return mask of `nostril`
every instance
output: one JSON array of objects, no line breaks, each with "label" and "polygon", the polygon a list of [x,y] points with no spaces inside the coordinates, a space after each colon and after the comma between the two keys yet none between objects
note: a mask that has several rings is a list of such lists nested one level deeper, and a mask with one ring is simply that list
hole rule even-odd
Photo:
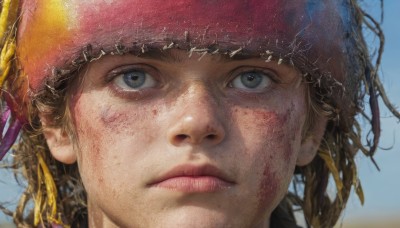
[{"label": "nostril", "polygon": [[176,135],[176,140],[181,142],[182,141],[183,141],[188,138],[188,135],[182,134],[178,134],[180,135]]},{"label": "nostril", "polygon": [[214,134],[210,134],[206,136],[207,139],[212,140],[216,139],[218,137]]},{"label": "nostril", "polygon": [[210,134],[203,136],[205,137],[199,138],[193,138],[189,135],[185,134],[179,134],[175,136],[175,143],[181,143],[186,141],[192,143],[198,143],[202,141],[202,139],[205,139],[211,141],[215,141],[218,137],[218,135],[214,134]]}]

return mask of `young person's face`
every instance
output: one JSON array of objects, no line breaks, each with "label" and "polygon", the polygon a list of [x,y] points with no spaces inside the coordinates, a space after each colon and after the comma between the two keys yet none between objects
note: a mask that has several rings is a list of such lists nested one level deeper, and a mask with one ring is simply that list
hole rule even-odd
[{"label": "young person's face", "polygon": [[125,56],[108,56],[92,63],[84,71],[83,82],[71,100],[71,110],[77,134],[77,158],[82,179],[88,194],[89,208],[94,216],[92,222],[99,221],[116,224],[120,226],[167,227],[250,227],[267,224],[269,216],[287,191],[296,162],[303,159],[300,149],[302,145],[302,133],[306,116],[305,86],[298,71],[293,66],[279,65],[275,62],[267,63],[261,59],[232,60],[219,56],[206,55],[199,61],[199,55],[195,54],[189,57],[186,51],[170,50],[165,58]]},{"label": "young person's face", "polygon": [[[310,53],[311,59],[331,64],[341,49],[323,49],[328,43],[335,47],[338,34],[319,33],[319,39],[313,40],[317,28],[328,28],[339,23],[340,19],[327,14],[314,24],[311,15],[324,15],[325,10],[338,4],[334,0],[322,5],[310,1],[297,1],[289,4],[279,0],[263,1],[254,0],[244,5],[243,1],[233,0],[228,5],[223,2],[183,1],[167,1],[161,5],[158,1],[125,0],[117,1],[102,0],[82,1],[63,1],[41,2],[25,1],[19,32],[18,56],[32,88],[37,89],[52,67],[58,68],[72,61],[86,44],[91,44],[94,52],[101,48],[107,51],[115,50],[115,44],[131,45],[137,43],[160,49],[172,41],[179,45],[200,48],[218,45],[222,50],[242,50],[252,54],[253,58],[231,58],[221,54],[200,55],[173,48],[158,54],[146,52],[139,57],[132,55],[108,55],[90,63],[82,72],[82,81],[69,97],[71,114],[77,137],[76,148],[59,129],[45,129],[44,133],[53,156],[59,161],[67,163],[78,162],[81,176],[88,195],[89,217],[91,224],[98,226],[118,225],[124,227],[245,227],[268,226],[270,214],[285,194],[296,164],[303,165],[311,161],[324,131],[324,120],[317,119],[308,138],[302,138],[307,113],[306,88],[300,72],[294,66],[267,61],[258,57],[277,47],[293,51],[293,62],[298,51]],[[307,50],[296,50],[298,39],[306,41]],[[281,47],[282,41],[294,41],[290,45]],[[321,52],[313,52],[320,47]]]}]

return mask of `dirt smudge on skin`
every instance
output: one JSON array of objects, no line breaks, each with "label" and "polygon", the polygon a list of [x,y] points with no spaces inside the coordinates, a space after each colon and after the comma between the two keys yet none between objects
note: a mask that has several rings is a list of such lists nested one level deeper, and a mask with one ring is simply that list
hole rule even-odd
[{"label": "dirt smudge on skin", "polygon": [[[79,108],[80,107],[76,108],[77,112],[75,113],[76,117],[75,122],[78,124],[76,128],[78,139],[77,147],[80,161],[85,160],[89,160],[93,164],[92,168],[85,172],[97,172],[97,176],[102,177],[103,168],[103,163],[104,157],[101,152],[102,142],[103,140],[101,139],[102,135],[99,131],[95,129],[92,123],[87,121],[85,118],[80,118],[83,116],[78,112]],[[79,142],[79,138],[89,138],[98,139],[93,141],[90,145],[87,145],[82,147]],[[103,179],[98,179],[98,184],[103,183]],[[80,169],[88,169],[85,167],[80,167]],[[90,162],[87,161],[82,163],[84,164]]]},{"label": "dirt smudge on skin", "polygon": [[[293,123],[292,116],[293,111],[294,113],[294,106],[287,110],[282,114],[279,114],[275,112],[259,110],[252,111],[252,115],[256,118],[254,118],[257,122],[258,130],[262,131],[266,131],[268,129],[272,129],[273,135],[272,134],[269,139],[271,142],[269,143],[275,143],[279,146],[279,142],[288,141],[288,143],[281,146],[285,147],[283,155],[285,160],[288,161],[292,156],[292,145],[297,133],[298,132],[293,129],[293,125],[298,125]],[[284,126],[288,126],[285,129]],[[271,155],[269,159],[272,159]],[[292,137],[287,137],[290,135]]]},{"label": "dirt smudge on skin", "polygon": [[135,113],[133,112],[129,115],[125,112],[116,111],[111,107],[106,107],[101,111],[100,118],[101,122],[105,128],[114,134],[118,134],[124,131],[130,130],[129,125],[129,119],[135,118]]},{"label": "dirt smudge on skin", "polygon": [[284,154],[285,161],[289,161],[293,156],[292,157],[293,150],[292,146],[294,143],[296,139],[297,134],[302,133],[300,132],[299,131],[299,127],[302,126],[298,121],[294,121],[293,118],[293,114],[295,111],[295,105],[291,102],[290,108],[285,112],[284,117],[286,123],[287,120],[287,126],[288,128],[285,133],[291,135],[285,138],[288,140],[287,144],[285,145]]},{"label": "dirt smudge on skin", "polygon": [[278,178],[277,178],[275,173],[271,172],[271,166],[267,163],[264,168],[261,182],[259,186],[258,195],[259,203],[258,207],[261,208],[266,208],[267,206],[272,204],[278,193],[278,182],[279,184]]}]

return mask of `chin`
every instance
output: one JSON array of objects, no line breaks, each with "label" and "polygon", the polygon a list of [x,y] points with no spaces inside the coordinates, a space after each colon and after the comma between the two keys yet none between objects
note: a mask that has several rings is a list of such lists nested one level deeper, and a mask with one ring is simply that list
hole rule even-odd
[{"label": "chin", "polygon": [[160,223],[151,227],[184,227],[196,228],[211,227],[209,228],[218,227],[252,227],[252,222],[243,220],[246,217],[239,214],[235,215],[230,215],[221,211],[209,209],[193,206],[187,206],[176,211],[167,213],[160,218]]}]

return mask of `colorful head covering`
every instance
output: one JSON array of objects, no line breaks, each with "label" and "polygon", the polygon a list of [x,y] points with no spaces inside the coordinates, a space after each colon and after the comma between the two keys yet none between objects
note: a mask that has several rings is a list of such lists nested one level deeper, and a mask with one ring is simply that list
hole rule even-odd
[{"label": "colorful head covering", "polygon": [[[22,125],[27,122],[26,107],[34,95],[43,89],[46,83],[74,72],[85,62],[92,61],[105,54],[121,54],[129,52],[144,52],[150,48],[168,49],[173,48],[185,49],[190,52],[219,53],[233,56],[237,54],[262,56],[267,61],[275,60],[279,63],[291,64],[297,67],[314,83],[318,86],[325,83],[329,89],[323,97],[333,97],[337,107],[337,115],[341,112],[353,115],[356,111],[354,102],[359,84],[364,74],[358,67],[363,59],[360,59],[360,51],[354,49],[354,43],[363,39],[354,36],[354,9],[350,0],[331,0],[327,1],[309,0],[290,1],[272,0],[249,0],[215,1],[182,0],[166,1],[132,0],[105,0],[101,1],[57,0],[38,1],[32,0],[17,1],[5,0],[3,4],[1,19],[2,38],[1,67],[2,76],[0,81],[3,88],[12,85],[14,94],[3,93],[9,107],[3,109],[3,122],[6,123],[11,113],[10,125],[0,145],[0,155],[4,155],[15,140]],[[374,88],[370,82],[371,98],[376,103]],[[366,72],[365,80],[370,81],[370,73]],[[372,110],[378,110],[376,104]],[[15,19],[19,13],[19,21]],[[4,81],[10,82],[3,86]]]},{"label": "colorful head covering", "polygon": [[[94,60],[106,53],[118,54],[157,48],[161,49],[176,48],[185,49],[191,52],[220,53],[233,56],[237,53],[264,57],[266,61],[274,60],[280,63],[292,64],[301,69],[306,76],[319,83],[326,80],[329,84],[338,106],[348,113],[353,113],[351,104],[354,99],[354,91],[360,80],[355,64],[350,64],[350,59],[357,61],[356,57],[358,53],[353,47],[358,38],[353,36],[353,23],[351,1],[345,0],[341,1],[333,0],[326,1],[308,0],[291,1],[271,0],[254,0],[210,1],[184,0],[164,1],[161,5],[159,1],[139,0],[106,0],[102,1],[56,0],[39,1],[33,0],[16,1],[6,0],[3,4],[3,12],[1,16],[2,34],[8,34],[3,41],[1,68],[3,74],[1,82],[6,80],[13,62],[17,63],[8,81],[12,81],[14,93],[11,97],[3,93],[7,99],[13,118],[11,128],[2,141],[0,151],[1,156],[8,150],[22,124],[27,122],[26,113],[26,105],[38,91],[42,90],[47,82],[75,72],[83,63]],[[8,116],[9,111],[4,111],[3,119]],[[15,20],[19,11],[19,21]]]}]

